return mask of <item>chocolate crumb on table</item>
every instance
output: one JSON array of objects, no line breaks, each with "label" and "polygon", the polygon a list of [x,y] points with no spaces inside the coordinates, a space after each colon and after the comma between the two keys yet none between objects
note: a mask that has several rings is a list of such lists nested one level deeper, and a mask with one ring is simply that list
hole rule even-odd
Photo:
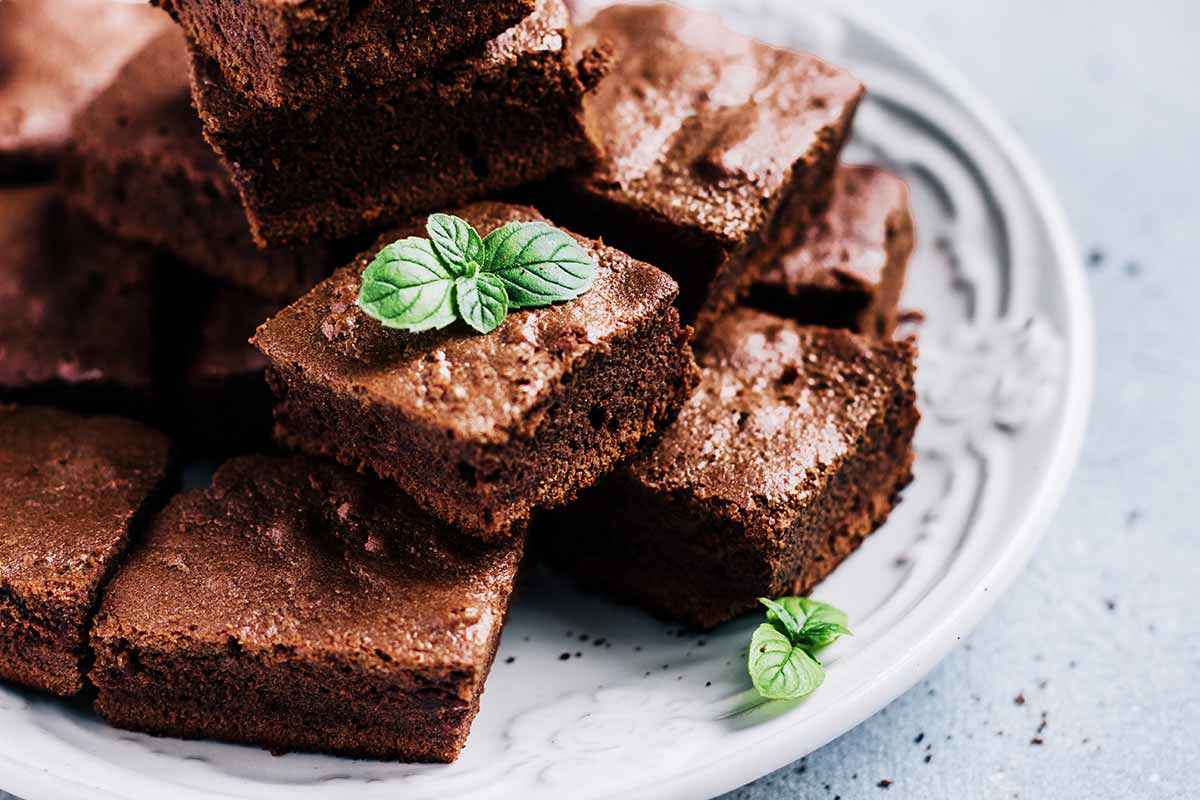
[{"label": "chocolate crumb on table", "polygon": [[28,181],[49,178],[69,138],[76,115],[111,79],[124,62],[156,32],[169,28],[169,18],[154,9],[100,0],[3,0],[0,4],[0,181]]},{"label": "chocolate crumb on table", "polygon": [[845,328],[877,338],[890,338],[900,318],[899,301],[915,239],[907,186],[899,177],[872,166],[842,166],[836,173],[831,205],[808,232],[803,243],[769,266],[751,288],[746,304],[806,324]]},{"label": "chocolate crumb on table", "polygon": [[298,3],[293,0],[246,0],[232,4],[226,0],[150,0],[173,15],[197,48],[216,61],[226,82],[253,103],[296,108],[320,106],[341,94],[389,86],[434,68],[451,56],[472,49],[516,24],[535,10],[535,0],[324,0],[318,3]]},{"label": "chocolate crumb on table", "polygon": [[84,675],[89,657],[87,630],[103,584],[130,545],[140,515],[168,474],[169,443],[165,436],[134,422],[114,417],[82,417],[58,410],[0,405],[0,678],[60,695],[72,695],[85,688]]},{"label": "chocolate crumb on table", "polygon": [[701,384],[657,444],[583,494],[577,503],[539,523],[539,534],[549,559],[585,585],[634,603],[659,616],[707,629],[756,606],[758,596],[805,595],[854,551],[889,514],[901,489],[911,480],[912,438],[918,418],[913,387],[914,348],[908,341],[880,343],[843,330],[806,327],[744,308],[720,320],[708,339],[708,349],[700,356]]},{"label": "chocolate crumb on table", "polygon": [[0,188],[0,322],[0,400],[63,405],[86,411],[112,411],[141,416],[147,412],[155,397],[155,257],[149,248],[112,239],[89,222],[66,211],[53,188]]},{"label": "chocolate crumb on table", "polygon": [[[491,334],[479,335],[462,325],[416,334],[387,329],[356,307],[362,272],[383,245],[408,235],[424,236],[423,221],[384,235],[378,244],[261,327],[253,341],[272,361],[267,375],[277,396],[276,435],[285,444],[371,471],[396,483],[428,512],[476,537],[501,540],[522,530],[535,510],[562,505],[626,458],[673,419],[696,383],[696,367],[674,304],[678,286],[660,270],[592,240],[574,237],[598,264],[593,288],[569,303],[513,312]],[[534,208],[483,202],[455,212],[483,236],[509,222],[545,220]]]},{"label": "chocolate crumb on table", "polygon": [[315,242],[300,248],[258,249],[252,239],[240,198],[227,171],[202,136],[201,125],[190,101],[188,57],[182,33],[170,25],[131,59],[109,86],[80,114],[75,139],[64,160],[61,176],[66,201],[118,236],[163,248],[191,268],[261,295],[289,303],[329,273],[338,261],[350,257],[355,247],[342,252],[337,245]]},{"label": "chocolate crumb on table", "polygon": [[680,306],[685,322],[695,321],[699,337],[745,291],[764,268],[799,243],[817,213],[828,203],[834,171],[864,87],[852,76],[812,56],[772,47],[740,36],[711,15],[667,4],[610,6],[579,29],[577,45],[580,49],[611,41],[618,54],[617,65],[585,102],[589,122],[606,154],[594,169],[547,191],[554,201],[541,203],[553,218],[586,235],[597,237],[669,272],[681,286]]},{"label": "chocolate crumb on table", "polygon": [[519,538],[493,549],[466,539],[424,515],[395,488],[331,463],[300,457],[245,456],[219,467],[210,489],[182,492],[154,519],[145,538],[107,590],[92,633],[97,711],[114,725],[165,735],[251,743],[277,751],[306,750],[405,761],[452,761],[464,745],[497,649],[523,547]]},{"label": "chocolate crumb on table", "polygon": [[569,26],[562,0],[539,0],[534,13],[472,53],[433,70],[382,88],[342,93],[315,108],[296,111],[253,106],[227,85],[213,61],[193,51],[193,95],[207,138],[230,169],[241,196],[256,240],[263,245],[297,243],[313,239],[336,239],[395,223],[416,214],[465,203],[594,160],[598,154],[584,124],[582,102],[587,90],[568,46]]}]

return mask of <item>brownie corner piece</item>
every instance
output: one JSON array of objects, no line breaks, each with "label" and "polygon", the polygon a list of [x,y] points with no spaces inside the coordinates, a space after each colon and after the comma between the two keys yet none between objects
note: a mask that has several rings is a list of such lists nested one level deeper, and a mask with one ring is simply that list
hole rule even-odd
[{"label": "brownie corner piece", "polygon": [[315,239],[336,240],[399,223],[414,214],[465,204],[594,160],[598,151],[584,121],[583,99],[590,87],[582,81],[569,44],[569,24],[562,0],[539,0],[534,13],[475,50],[433,69],[386,87],[343,93],[313,109],[294,110],[252,106],[226,83],[213,59],[193,50],[193,97],[208,140],[230,169],[256,240],[262,245],[296,244]]},{"label": "brownie corner piece", "polygon": [[59,695],[72,695],[82,690],[88,657],[87,630],[104,582],[127,550],[136,521],[168,475],[170,442],[162,435],[134,422],[114,417],[83,417],[49,408],[0,406],[0,678]]},{"label": "brownie corner piece", "polygon": [[753,279],[782,252],[793,244],[828,201],[834,170],[865,87],[852,75],[813,56],[763,44],[733,32],[712,14],[663,3],[655,5],[624,4],[607,7],[577,30],[575,46],[582,49],[610,41],[621,55],[612,71],[585,100],[586,118],[603,154],[594,166],[551,187],[557,216],[583,234],[598,237],[669,272],[681,286],[680,305],[685,322],[695,321],[698,339],[748,290]]},{"label": "brownie corner piece", "polygon": [[839,166],[829,209],[812,225],[803,242],[781,255],[755,282],[746,301],[747,305],[806,324],[845,328],[884,340],[893,335],[898,321],[900,298],[915,240],[908,187],[900,177],[872,165]]},{"label": "brownie corner piece", "polygon": [[217,470],[211,488],[178,494],[153,521],[144,541],[107,589],[92,635],[97,711],[114,725],[168,736],[217,739],[263,746],[276,752],[298,750],[401,761],[450,762],[465,744],[498,644],[523,550],[522,538],[492,548],[460,536],[424,514],[393,487],[330,462],[298,456],[245,456],[228,461]]},{"label": "brownie corner piece", "polygon": [[[660,270],[592,240],[575,237],[598,263],[594,287],[574,301],[537,309],[513,311],[495,331],[481,336],[461,325],[419,334],[388,330],[356,308],[361,273],[377,251],[369,251],[261,327],[254,341],[272,362],[267,375],[277,396],[276,433],[285,443],[372,471],[395,482],[431,513],[484,539],[508,537],[525,525],[535,510],[561,505],[628,456],[672,419],[695,384],[696,369],[689,344],[690,330],[681,326],[674,307],[677,285]],[[483,202],[457,211],[483,235],[509,222],[545,220],[534,208]],[[424,231],[415,224],[384,235],[380,244]]]},{"label": "brownie corner piece", "polygon": [[223,0],[151,0],[171,14],[198,48],[214,60],[228,83],[252,102],[273,107],[298,108],[320,106],[341,92],[384,87],[437,67],[445,59],[476,47],[513,26],[533,12],[537,0],[326,0],[318,5],[287,0],[256,0],[231,4]]},{"label": "brownie corner piece", "polygon": [[911,480],[912,439],[918,419],[913,384],[915,351],[911,342],[878,342],[847,331],[803,326],[752,310],[738,310],[717,324],[700,359],[701,384],[658,443],[588,492],[556,521],[575,530],[571,537],[545,536],[549,558],[585,584],[633,602],[658,615],[707,629],[754,607],[757,597],[808,593],[888,517],[900,490]]}]

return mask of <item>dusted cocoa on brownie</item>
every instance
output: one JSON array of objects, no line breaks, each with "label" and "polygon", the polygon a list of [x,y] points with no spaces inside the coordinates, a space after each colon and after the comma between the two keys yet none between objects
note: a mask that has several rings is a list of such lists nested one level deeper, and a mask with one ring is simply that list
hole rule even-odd
[{"label": "dusted cocoa on brownie", "polygon": [[617,65],[585,103],[588,122],[606,154],[593,171],[571,182],[566,201],[548,204],[557,219],[584,234],[600,238],[669,272],[681,286],[680,306],[685,321],[696,320],[699,335],[727,309],[764,267],[797,242],[829,195],[830,181],[864,87],[852,76],[813,57],[764,45],[735,34],[713,16],[671,5],[607,7],[577,32],[578,46],[585,49],[605,40],[616,44]]},{"label": "dusted cocoa on brownie", "polygon": [[[594,159],[597,154],[583,123],[582,102],[586,89],[567,46],[567,14],[561,0],[539,0],[535,13],[469,56],[383,89],[342,93],[313,109],[290,111],[251,106],[226,84],[212,60],[193,52],[193,93],[208,139],[227,164],[240,191],[254,235],[260,243],[285,244],[313,239],[336,239],[425,212],[474,200]],[[603,66],[590,59],[585,74],[591,79]]]},{"label": "dusted cocoa on brownie", "polygon": [[0,399],[69,404],[87,410],[142,411],[151,398],[154,375],[154,255],[147,248],[112,239],[88,222],[65,212],[55,192],[48,187],[0,189]]},{"label": "dusted cocoa on brownie", "polygon": [[151,0],[174,15],[196,47],[217,62],[227,83],[253,102],[274,106],[320,106],[342,93],[389,86],[434,67],[448,57],[474,47],[512,27],[534,10],[535,0],[320,0],[298,3],[293,0]]},{"label": "dusted cocoa on brownie", "polygon": [[912,438],[918,419],[913,388],[914,350],[909,342],[878,343],[843,330],[805,327],[754,311],[738,310],[716,324],[701,362],[701,384],[659,444],[582,496],[580,502],[546,522],[549,557],[584,583],[633,602],[658,615],[707,629],[756,606],[756,597],[808,593],[885,520],[911,475]]},{"label": "dusted cocoa on brownie", "polygon": [[102,0],[5,0],[0,3],[0,180],[30,180],[51,175],[56,160],[68,141],[75,116],[111,80],[121,66],[153,33],[170,27],[167,17],[156,10]]},{"label": "dusted cocoa on brownie", "polygon": [[145,539],[107,589],[91,635],[96,658],[91,677],[99,692],[95,708],[113,724],[165,735],[253,743],[276,751],[307,750],[407,761],[453,761],[465,742],[499,640],[522,550],[521,539],[493,549],[462,538],[424,515],[396,488],[331,463],[299,457],[251,456],[234,459],[218,469],[211,488],[179,494],[153,521]]},{"label": "dusted cocoa on brownie", "polygon": [[79,115],[74,144],[64,161],[62,176],[67,201],[121,237],[146,242],[165,249],[189,265],[209,275],[286,302],[296,298],[331,271],[337,260],[333,247],[317,242],[301,248],[260,250],[254,245],[238,195],[225,169],[202,137],[201,125],[190,102],[188,59],[182,33],[170,25],[147,45],[120,71],[112,84]]},{"label": "dusted cocoa on brownie", "polygon": [[88,418],[45,408],[0,406],[0,678],[61,695],[70,695],[82,690],[89,654],[86,632],[103,584],[128,547],[135,519],[164,479],[168,469],[168,442],[165,437],[136,423],[113,417]]},{"label": "dusted cocoa on brownie", "polygon": [[891,337],[898,320],[898,306],[908,264],[915,243],[907,186],[900,178],[873,166],[840,167],[830,208],[811,229],[802,245],[785,254],[765,271],[752,288],[746,304],[807,324],[847,328],[879,338]]},{"label": "dusted cocoa on brownie", "polygon": [[[661,430],[674,416],[694,386],[696,368],[674,304],[678,286],[661,271],[593,241],[575,237],[598,264],[594,287],[576,300],[544,308],[512,312],[494,332],[481,336],[460,325],[416,335],[385,328],[356,308],[361,273],[377,252],[369,251],[261,327],[254,341],[273,363],[267,375],[278,398],[276,436],[288,444],[370,470],[397,483],[429,512],[479,538],[505,538],[523,527],[534,510],[561,505],[635,451],[645,439]],[[484,235],[509,222],[545,219],[533,208],[484,202],[456,212]],[[385,235],[379,244],[425,232],[420,224]]]}]

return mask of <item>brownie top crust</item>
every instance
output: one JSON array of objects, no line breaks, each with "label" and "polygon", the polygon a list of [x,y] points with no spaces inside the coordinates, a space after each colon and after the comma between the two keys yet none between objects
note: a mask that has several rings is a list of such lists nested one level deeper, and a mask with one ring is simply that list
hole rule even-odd
[{"label": "brownie top crust", "polygon": [[579,30],[574,46],[585,50],[607,40],[615,45],[619,59],[615,68],[586,101],[587,119],[607,154],[593,172],[578,180],[583,191],[691,229],[732,248],[763,227],[773,199],[787,184],[794,166],[819,144],[820,131],[835,125],[855,107],[864,90],[855,78],[815,57],[765,45],[734,33],[713,16],[671,5],[618,5],[603,10]]},{"label": "brownie top crust", "polygon": [[900,220],[909,220],[909,192],[904,180],[875,166],[843,166],[836,173],[832,203],[828,211],[814,226],[803,245],[793,250],[764,272],[759,282],[780,286],[795,291],[803,287],[837,290],[853,287],[869,288],[881,282],[890,257],[888,247],[891,233],[898,227]]},{"label": "brownie top crust", "polygon": [[416,668],[485,668],[506,611],[522,549],[520,541],[498,548],[485,548],[464,540],[423,514],[395,488],[331,463],[300,457],[245,456],[228,461],[217,470],[211,488],[178,494],[154,520],[144,543],[112,583],[96,627],[97,637],[132,636],[159,638],[165,647],[181,637],[190,642],[235,642],[237,647],[269,653],[292,647],[297,653],[336,652],[350,659]]},{"label": "brownie top crust", "polygon": [[912,345],[906,341],[877,345],[848,331],[799,326],[785,320],[742,308],[717,323],[701,360],[701,383],[661,442],[629,467],[634,479],[659,492],[683,494],[739,515],[751,514],[775,531],[791,524],[796,510],[821,489],[829,471],[851,452],[871,421],[903,386],[911,386]]},{"label": "brownie top crust", "polygon": [[[413,334],[387,329],[361,312],[356,305],[361,273],[383,245],[402,237],[425,234],[421,223],[385,234],[376,246],[259,328],[254,341],[272,361],[300,365],[313,379],[369,402],[387,405],[433,429],[465,441],[503,443],[534,431],[565,376],[616,337],[631,332],[674,300],[679,287],[662,271],[592,240],[575,237],[598,264],[593,288],[574,301],[545,308],[513,311],[496,331],[482,337],[458,323],[442,330]],[[541,221],[546,219],[533,208],[499,203],[479,203],[454,212],[472,224],[482,236],[511,221]]]},{"label": "brownie top crust", "polygon": [[152,381],[152,253],[144,248],[109,238],[88,222],[65,213],[56,193],[49,187],[0,189],[0,330],[0,387],[23,388],[59,382],[66,384],[107,384],[140,390],[149,388]]},{"label": "brownie top crust", "polygon": [[170,26],[168,17],[157,10],[102,0],[8,0],[0,3],[0,176],[46,168],[69,139],[74,116],[110,81],[122,64],[153,34]]},{"label": "brownie top crust", "polygon": [[0,591],[12,591],[23,597],[55,598],[69,606],[86,605],[127,536],[130,521],[167,473],[169,444],[165,436],[134,422],[114,417],[84,417],[48,408],[0,406],[0,554]]}]

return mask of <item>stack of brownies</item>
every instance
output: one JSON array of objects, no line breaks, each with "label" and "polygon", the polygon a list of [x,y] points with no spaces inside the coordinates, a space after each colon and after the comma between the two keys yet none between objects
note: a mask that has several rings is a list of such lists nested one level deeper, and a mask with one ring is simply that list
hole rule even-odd
[{"label": "stack of brownies", "polygon": [[[892,339],[913,233],[904,183],[877,168],[838,164],[863,88],[851,75],[818,59],[740,38],[711,17],[670,5],[613,6],[574,28],[562,0],[321,0],[155,0],[166,12],[89,0],[13,0],[0,8],[0,399],[0,470],[0,677],[66,696],[94,686],[96,710],[114,724],[150,732],[398,760],[453,761],[465,743],[500,636],[527,540],[578,581],[667,618],[706,629],[752,609],[758,596],[808,592],[886,519],[912,469],[914,345]],[[545,222],[568,230],[596,267],[593,287],[574,301],[518,311],[482,336],[461,323],[415,334],[382,326],[357,304],[364,269],[389,242],[424,234],[430,212],[455,213],[483,235],[510,223]],[[225,458],[209,488],[171,494],[175,463],[196,454]]]}]

